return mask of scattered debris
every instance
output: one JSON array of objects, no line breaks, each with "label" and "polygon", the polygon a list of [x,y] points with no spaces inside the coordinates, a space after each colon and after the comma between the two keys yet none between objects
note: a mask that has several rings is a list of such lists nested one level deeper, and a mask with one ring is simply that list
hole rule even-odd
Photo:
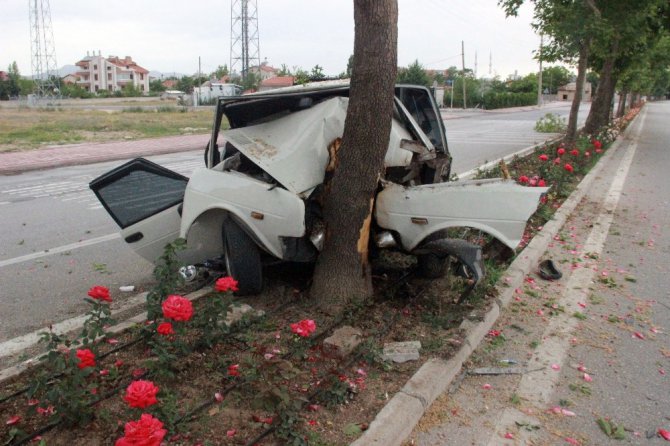
[{"label": "scattered debris", "polygon": [[392,361],[398,363],[403,363],[405,362],[419,359],[419,351],[421,348],[421,343],[418,341],[409,341],[405,342],[397,342],[384,344],[382,359],[385,361]]},{"label": "scattered debris", "polygon": [[250,305],[246,304],[239,305],[231,306],[231,310],[227,312],[226,318],[224,322],[228,327],[240,321],[248,314],[254,318],[262,317],[266,313],[261,310],[254,310]]},{"label": "scattered debris", "polygon": [[557,268],[552,260],[548,259],[541,262],[538,267],[538,272],[540,277],[546,280],[559,280],[562,276],[562,272]]},{"label": "scattered debris", "polygon": [[524,367],[503,367],[499,368],[493,367],[484,367],[471,370],[466,373],[469,375],[503,375],[524,374],[529,371]]},{"label": "scattered debris", "polygon": [[135,286],[133,285],[127,285],[123,286],[120,286],[119,289],[122,292],[132,292],[135,290]]},{"label": "scattered debris", "polygon": [[341,358],[348,356],[362,341],[362,333],[360,330],[350,326],[344,326],[335,330],[332,335],[324,340],[324,349]]}]

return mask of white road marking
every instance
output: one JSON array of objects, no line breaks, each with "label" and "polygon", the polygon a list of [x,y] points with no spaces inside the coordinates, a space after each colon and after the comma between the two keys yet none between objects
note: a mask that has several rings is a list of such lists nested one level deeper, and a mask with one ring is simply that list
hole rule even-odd
[{"label": "white road marking", "polygon": [[3,267],[37,259],[44,257],[85,247],[114,240],[120,238],[120,234],[115,233],[99,237],[74,243],[53,248],[39,252],[0,261],[0,268]]}]

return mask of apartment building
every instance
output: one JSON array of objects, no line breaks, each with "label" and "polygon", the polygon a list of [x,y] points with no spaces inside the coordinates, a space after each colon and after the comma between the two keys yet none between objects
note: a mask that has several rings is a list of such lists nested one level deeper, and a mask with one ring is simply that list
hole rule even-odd
[{"label": "apartment building", "polygon": [[135,63],[129,55],[122,58],[115,56],[102,57],[100,53],[91,55],[87,51],[87,56],[75,63],[80,69],[75,75],[77,79],[76,84],[94,93],[103,90],[114,92],[122,89],[129,84],[133,84],[140,92],[149,92],[149,71]]}]

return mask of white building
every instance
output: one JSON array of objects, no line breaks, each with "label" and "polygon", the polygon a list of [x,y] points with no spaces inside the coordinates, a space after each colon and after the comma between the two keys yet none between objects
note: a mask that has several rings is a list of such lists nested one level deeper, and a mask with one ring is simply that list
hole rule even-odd
[{"label": "white building", "polygon": [[200,87],[194,87],[193,94],[194,105],[209,104],[213,103],[216,98],[223,96],[236,96],[240,95],[242,91],[242,87],[236,84],[224,83],[213,81],[214,82],[207,81]]},{"label": "white building", "polygon": [[140,92],[149,93],[149,71],[135,63],[129,55],[122,59],[116,56],[103,57],[94,53],[93,55],[88,55],[75,64],[81,69],[75,75],[77,79],[75,83],[93,93],[103,90],[111,92],[122,90],[126,85],[131,84],[135,86]]}]

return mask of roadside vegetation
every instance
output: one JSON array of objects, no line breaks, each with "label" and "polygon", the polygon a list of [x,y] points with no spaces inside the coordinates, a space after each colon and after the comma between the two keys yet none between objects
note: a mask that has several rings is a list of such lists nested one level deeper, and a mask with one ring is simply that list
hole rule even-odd
[{"label": "roadside vegetation", "polygon": [[53,107],[36,108],[20,107],[12,108],[0,106],[0,152],[27,150],[37,149],[49,145],[104,142],[200,133],[204,134],[210,132],[213,116],[211,108],[193,110],[182,107],[163,105],[147,109],[144,104],[135,106],[128,102],[126,107],[119,111],[83,110],[71,108]]}]

